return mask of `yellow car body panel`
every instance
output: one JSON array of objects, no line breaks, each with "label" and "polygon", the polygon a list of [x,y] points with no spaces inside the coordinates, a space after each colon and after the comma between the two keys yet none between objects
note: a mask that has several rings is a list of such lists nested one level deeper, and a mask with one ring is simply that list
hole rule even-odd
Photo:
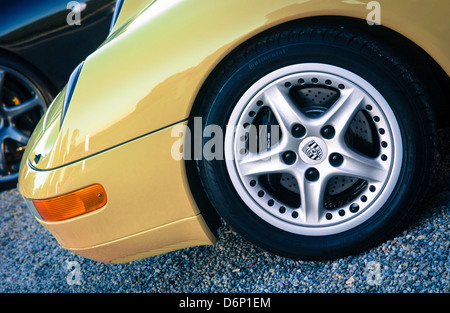
[{"label": "yellow car body panel", "polygon": [[[242,3],[235,1],[196,1],[170,1],[171,6],[166,6],[167,1],[157,1],[130,23],[87,59],[82,71],[58,140],[61,150],[55,152],[52,158],[43,158],[38,167],[44,169],[54,168],[75,161],[185,119],[189,116],[195,97],[206,78],[220,61],[236,47],[258,33],[283,22],[316,15],[343,15],[365,19],[369,13],[365,3],[358,1],[280,1],[252,0]],[[449,60],[450,50],[445,31],[446,21],[444,10],[427,12],[438,1],[431,1],[425,6],[418,1],[381,1],[383,25],[396,30],[419,43],[428,42],[424,49],[443,65],[446,72],[450,73]],[[89,137],[89,147],[84,143]],[[414,6],[415,12],[407,11]]]},{"label": "yellow car body panel", "polygon": [[[62,246],[79,254],[104,262],[122,262],[136,255],[154,255],[153,249],[160,252],[169,247],[178,249],[194,245],[211,244],[215,242],[214,235],[210,232],[194,202],[184,175],[184,162],[171,158],[171,127],[122,145],[93,157],[50,171],[40,171],[29,167],[25,170],[21,170],[20,187],[23,196],[28,199],[43,199],[50,198],[82,188],[95,182],[101,184],[106,190],[108,201],[106,205],[98,211],[68,220],[57,222],[40,221],[57,239]],[[57,118],[44,134],[51,134],[60,125]],[[110,251],[111,247],[119,246],[129,252],[130,246],[134,246],[132,253],[123,253],[120,248],[105,254],[104,249]],[[41,142],[51,141],[50,137],[41,138]],[[166,234],[167,229],[176,228]],[[135,173],[131,178],[129,173]],[[148,235],[154,239],[149,240]]]},{"label": "yellow car body panel", "polygon": [[[313,16],[343,16],[365,20],[371,12],[367,5],[368,1],[310,0],[237,0],[215,1],[207,0],[135,1],[126,1],[114,30],[100,48],[87,58],[76,85],[70,105],[62,125],[60,121],[65,89],[57,97],[39,124],[30,140],[21,165],[19,184],[20,191],[26,199],[46,199],[95,183],[102,183],[108,196],[108,204],[100,210],[61,222],[40,222],[51,231],[63,247],[90,258],[104,262],[124,262],[193,245],[214,243],[215,239],[202,217],[189,188],[183,161],[175,161],[171,155],[171,149],[176,139],[170,135],[174,125],[186,123],[200,89],[215,67],[234,49],[257,34],[283,23]],[[411,40],[424,50],[449,74],[450,70],[450,50],[447,14],[450,4],[438,0],[428,1],[411,0],[405,1],[380,0],[382,25]],[[41,155],[38,165],[34,161],[35,155]]]}]

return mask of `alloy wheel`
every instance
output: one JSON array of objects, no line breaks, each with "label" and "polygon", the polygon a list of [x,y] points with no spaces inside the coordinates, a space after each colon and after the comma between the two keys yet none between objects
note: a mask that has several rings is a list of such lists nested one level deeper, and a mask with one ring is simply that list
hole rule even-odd
[{"label": "alloy wheel", "polygon": [[248,89],[232,111],[228,124],[237,130],[225,133],[225,155],[232,155],[225,162],[233,185],[240,197],[253,212],[271,225],[292,233],[315,236],[331,235],[354,228],[373,216],[384,204],[391,194],[397,182],[400,171],[402,156],[402,140],[398,123],[389,105],[380,93],[365,80],[353,73],[338,67],[325,64],[307,63],[281,68],[261,78]]},{"label": "alloy wheel", "polygon": [[42,116],[47,106],[43,96],[33,82],[17,71],[8,67],[0,66],[0,184],[12,181],[17,179],[20,162],[24,151],[32,132]]}]

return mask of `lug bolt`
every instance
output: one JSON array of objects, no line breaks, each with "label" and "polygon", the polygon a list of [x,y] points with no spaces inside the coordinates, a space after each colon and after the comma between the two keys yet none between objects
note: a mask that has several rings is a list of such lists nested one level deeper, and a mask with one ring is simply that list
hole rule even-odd
[{"label": "lug bolt", "polygon": [[317,181],[319,179],[320,175],[317,169],[313,168],[309,168],[306,172],[305,175],[306,179],[308,179],[310,181]]},{"label": "lug bolt", "polygon": [[300,124],[295,124],[292,128],[292,134],[294,137],[299,138],[303,137],[306,133],[306,131],[305,127]]},{"label": "lug bolt", "polygon": [[332,153],[329,158],[329,161],[332,166],[336,167],[340,166],[343,162],[343,156],[337,153]]},{"label": "lug bolt", "polygon": [[326,139],[332,139],[335,135],[335,129],[331,126],[326,126],[321,129],[321,135]]},{"label": "lug bolt", "polygon": [[297,158],[296,154],[292,151],[288,151],[284,153],[283,152],[282,158],[285,163],[289,165],[291,165],[295,162]]},{"label": "lug bolt", "polygon": [[353,214],[354,213],[358,212],[359,209],[359,205],[355,203],[354,203],[350,206],[350,210]]}]

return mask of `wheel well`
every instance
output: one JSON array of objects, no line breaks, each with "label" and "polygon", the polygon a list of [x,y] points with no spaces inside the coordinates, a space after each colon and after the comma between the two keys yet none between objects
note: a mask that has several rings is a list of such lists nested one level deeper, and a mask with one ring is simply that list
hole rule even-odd
[{"label": "wheel well", "polygon": [[[412,41],[397,32],[382,25],[377,25],[371,26],[364,20],[355,18],[336,16],[322,16],[320,17],[310,17],[284,23],[264,31],[247,40],[222,59],[204,82],[195,100],[190,114],[189,121],[193,121],[193,117],[197,115],[203,99],[214,80],[215,74],[220,71],[223,67],[235,54],[243,44],[256,40],[267,33],[276,29],[280,30],[297,26],[319,26],[323,27],[329,25],[335,27],[343,27],[352,29],[360,33],[369,35],[388,45],[399,54],[403,56],[415,69],[427,92],[432,102],[431,105],[435,114],[438,126],[442,128],[447,126],[446,124],[450,115],[450,109],[448,103],[450,103],[450,95],[443,91],[450,90],[450,78],[434,59],[425,51]],[[186,161],[186,170],[188,175],[188,179],[192,192],[202,214],[210,227],[214,229],[220,225],[220,219],[208,199],[205,193],[201,187],[201,183],[196,166],[196,162],[192,159]]]}]

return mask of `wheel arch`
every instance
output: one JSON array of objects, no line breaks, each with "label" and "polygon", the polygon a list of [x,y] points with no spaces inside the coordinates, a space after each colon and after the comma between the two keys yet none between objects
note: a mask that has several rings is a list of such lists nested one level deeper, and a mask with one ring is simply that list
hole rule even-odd
[{"label": "wheel arch", "polygon": [[[450,103],[450,96],[441,91],[450,89],[450,78],[441,65],[424,49],[416,43],[404,35],[390,28],[383,25],[376,25],[372,26],[368,25],[366,20],[354,17],[338,16],[315,16],[288,21],[269,28],[245,40],[239,45],[223,56],[223,57],[211,71],[202,84],[192,106],[189,118],[195,115],[198,111],[200,104],[202,98],[214,79],[216,73],[221,70],[226,63],[239,51],[241,47],[271,31],[278,29],[288,28],[294,26],[310,26],[339,25],[343,27],[350,27],[364,34],[364,33],[374,37],[387,44],[410,63],[415,66],[417,72],[426,84],[425,87],[432,96],[432,105],[437,117],[441,117],[444,120],[450,116],[450,109],[448,103]],[[440,87],[437,93],[431,90],[433,85],[437,85]]]}]

